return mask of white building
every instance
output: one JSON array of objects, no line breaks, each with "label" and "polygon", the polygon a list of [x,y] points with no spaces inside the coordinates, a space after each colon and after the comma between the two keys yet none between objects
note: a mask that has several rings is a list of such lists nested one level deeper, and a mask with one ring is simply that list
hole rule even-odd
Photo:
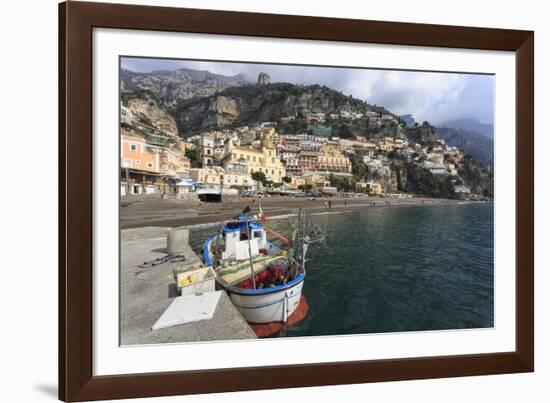
[{"label": "white building", "polygon": [[428,169],[432,174],[437,175],[445,175],[449,173],[447,169],[444,164],[434,163],[430,161],[425,161],[424,164],[424,168]]}]

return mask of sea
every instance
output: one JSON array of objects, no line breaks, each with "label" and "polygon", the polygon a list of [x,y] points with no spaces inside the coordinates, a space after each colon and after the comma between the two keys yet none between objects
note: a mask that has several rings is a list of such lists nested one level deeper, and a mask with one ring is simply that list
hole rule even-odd
[{"label": "sea", "polygon": [[[484,328],[494,327],[494,229],[493,203],[465,203],[422,206],[377,207],[360,211],[331,214],[318,214],[308,216],[324,230],[325,242],[309,254],[303,292],[309,304],[309,312],[304,320],[283,330],[278,336],[319,336],[414,331]],[[191,230],[191,242],[198,250],[204,240],[215,231],[215,226]],[[292,226],[292,218],[268,221],[269,226],[283,233]]]}]

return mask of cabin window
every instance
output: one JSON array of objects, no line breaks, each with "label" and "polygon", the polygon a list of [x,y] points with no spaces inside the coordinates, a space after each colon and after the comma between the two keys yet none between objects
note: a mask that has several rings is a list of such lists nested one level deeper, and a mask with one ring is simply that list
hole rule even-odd
[{"label": "cabin window", "polygon": [[261,231],[254,231],[253,236],[255,238],[261,238],[262,236],[262,235]]},{"label": "cabin window", "polygon": [[241,231],[240,234],[240,241],[243,241],[248,240],[248,236],[247,232],[243,231]]}]

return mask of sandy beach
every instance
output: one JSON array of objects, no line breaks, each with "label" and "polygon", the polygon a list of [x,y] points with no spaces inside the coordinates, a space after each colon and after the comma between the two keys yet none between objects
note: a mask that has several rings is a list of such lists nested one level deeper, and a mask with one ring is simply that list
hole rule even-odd
[{"label": "sandy beach", "polygon": [[[158,195],[127,196],[121,200],[120,219],[122,229],[146,226],[162,226],[166,227],[189,226],[219,222],[228,219],[242,211],[247,205],[256,212],[258,199],[250,198],[235,198],[234,200],[217,203],[205,203],[187,200],[179,200],[172,196],[167,199],[163,199]],[[438,205],[464,202],[457,200],[426,198],[422,197],[406,198],[370,198],[366,197],[354,198],[317,198],[313,200],[304,198],[286,197],[269,197],[261,199],[262,208],[268,219],[295,213],[300,208],[305,208],[310,214],[323,213],[338,213],[375,208],[403,207],[417,205]],[[327,208],[325,204],[329,200],[332,204],[331,208]]]}]

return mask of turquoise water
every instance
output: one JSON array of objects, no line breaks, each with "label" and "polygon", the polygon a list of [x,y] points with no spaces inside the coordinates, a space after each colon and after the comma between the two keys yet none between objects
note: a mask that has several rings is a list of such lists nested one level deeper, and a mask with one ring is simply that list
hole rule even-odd
[{"label": "turquoise water", "polygon": [[[493,203],[455,205],[375,208],[361,212],[311,216],[326,232],[326,244],[311,255],[303,291],[311,307],[305,320],[285,330],[284,336],[309,336],[428,330],[493,327]],[[214,229],[192,230],[191,240],[197,247]],[[269,223],[273,228],[284,231],[288,225],[286,219]]]}]

